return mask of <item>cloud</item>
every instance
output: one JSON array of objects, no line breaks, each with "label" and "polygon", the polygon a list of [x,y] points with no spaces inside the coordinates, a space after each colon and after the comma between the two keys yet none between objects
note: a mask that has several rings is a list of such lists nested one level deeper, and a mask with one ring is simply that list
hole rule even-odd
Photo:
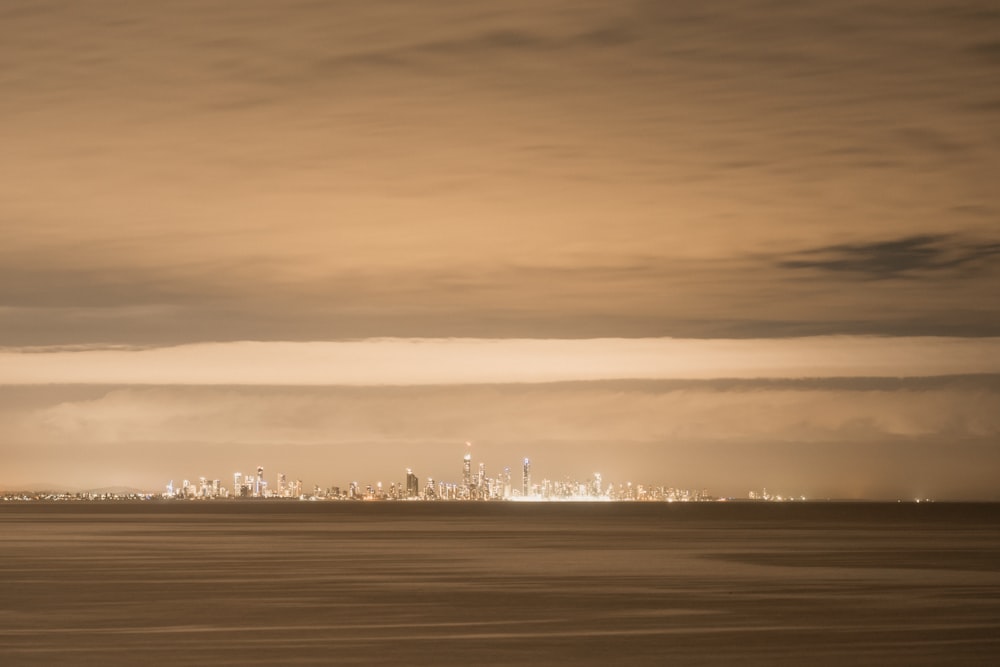
[{"label": "cloud", "polygon": [[466,38],[437,40],[406,44],[378,50],[361,50],[336,55],[319,61],[315,70],[322,72],[335,71],[344,67],[364,67],[377,69],[390,68],[407,68],[414,72],[427,73],[429,67],[439,67],[444,63],[466,67],[468,59],[535,53],[561,47],[561,41],[543,37],[528,31],[509,29],[505,30],[491,30]]},{"label": "cloud", "polygon": [[946,497],[996,496],[995,469],[1000,457],[1000,375],[970,377],[707,381],[582,382],[549,384],[416,387],[152,387],[62,386],[0,387],[0,436],[7,456],[0,483],[46,479],[82,485],[110,483],[163,485],[172,477],[231,479],[233,471],[264,464],[269,478],[276,470],[323,486],[353,480],[393,480],[411,465],[422,478],[457,480],[465,441],[472,440],[475,461],[484,461],[490,474],[529,455],[540,478],[585,477],[602,470],[606,481],[637,481],[708,487],[712,492],[739,494],[763,485],[784,492],[882,497],[901,489],[910,497],[921,489]]},{"label": "cloud", "polygon": [[1000,339],[845,337],[733,340],[634,339],[375,339],[340,342],[239,342],[142,349],[105,349],[22,353],[15,348],[0,350],[0,381],[7,384],[88,383],[119,384],[270,385],[428,385],[492,383],[536,383],[616,379],[663,379],[894,376],[903,377],[1000,372]]},{"label": "cloud", "polygon": [[21,434],[21,439],[131,445],[176,442],[324,445],[369,442],[458,442],[472,437],[483,442],[563,441],[568,442],[704,442],[732,440],[753,443],[763,440],[800,442],[839,441],[849,438],[870,441],[886,437],[993,437],[1000,434],[1000,385],[996,376],[978,382],[949,377],[932,384],[921,378],[867,384],[854,381],[608,382],[440,387],[325,387],[162,387],[90,388],[91,397],[60,401],[22,411],[33,435]]},{"label": "cloud", "polygon": [[917,235],[887,241],[834,245],[800,251],[788,259],[778,262],[779,267],[787,269],[814,269],[825,272],[840,274],[865,280],[882,280],[900,278],[937,278],[946,273],[970,273],[987,265],[990,259],[1000,254],[1000,242],[981,241],[964,241],[952,235]]},{"label": "cloud", "polygon": [[1000,40],[977,43],[971,46],[968,50],[973,55],[992,65],[1000,65]]},{"label": "cloud", "polygon": [[[675,258],[636,254],[552,254],[538,261],[504,261],[471,256],[433,267],[399,264],[367,270],[360,267],[243,259],[189,262],[166,266],[134,266],[130,258],[142,253],[125,248],[106,257],[89,250],[51,252],[49,257],[0,255],[0,345],[40,346],[89,344],[166,345],[247,339],[304,341],[380,337],[571,338],[625,337],[728,338],[798,337],[833,334],[856,335],[1000,336],[1000,310],[984,311],[980,305],[994,292],[998,275],[990,266],[989,245],[935,237],[921,246],[895,251],[893,268],[900,277],[937,276],[935,281],[864,279],[889,252],[844,251],[835,246],[778,257],[766,254],[720,259]],[[815,279],[788,281],[792,271]]]},{"label": "cloud", "polygon": [[963,152],[967,147],[949,138],[945,133],[925,128],[905,128],[895,131],[896,136],[905,144],[922,153],[953,154]]},{"label": "cloud", "polygon": [[[980,306],[997,289],[994,279],[963,280],[992,256],[974,260],[956,242],[987,228],[996,209],[997,138],[983,112],[996,102],[991,65],[969,54],[989,47],[988,1],[953,10],[918,1],[906,12],[879,2],[775,7],[773,3],[551,2],[485,8],[457,2],[332,4],[195,3],[165,14],[141,3],[111,2],[82,15],[64,3],[4,2],[4,134],[0,186],[0,344],[169,343],[243,339],[301,340],[377,336],[584,337],[805,335],[835,333],[996,335],[1000,316]],[[934,274],[943,283],[919,295],[880,278]],[[844,290],[844,281],[789,281],[790,266],[825,277],[866,277],[859,289]],[[777,252],[789,266],[745,259]],[[881,243],[912,242],[889,257]],[[941,247],[960,261],[949,269]]]}]

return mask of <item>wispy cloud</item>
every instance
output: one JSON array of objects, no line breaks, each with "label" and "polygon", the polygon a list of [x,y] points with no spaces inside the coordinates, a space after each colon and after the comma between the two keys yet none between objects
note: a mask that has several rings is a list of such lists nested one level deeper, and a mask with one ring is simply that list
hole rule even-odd
[{"label": "wispy cloud", "polygon": [[936,278],[947,272],[969,272],[983,267],[1000,255],[1000,242],[964,240],[954,235],[916,235],[885,241],[834,245],[804,250],[778,262],[779,267],[787,269],[812,269],[867,280],[882,280],[896,278]]}]

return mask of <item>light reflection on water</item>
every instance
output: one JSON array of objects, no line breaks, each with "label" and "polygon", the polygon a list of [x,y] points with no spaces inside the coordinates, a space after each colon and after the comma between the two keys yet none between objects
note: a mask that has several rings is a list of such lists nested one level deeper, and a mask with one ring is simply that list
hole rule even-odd
[{"label": "light reflection on water", "polygon": [[209,503],[145,505],[7,505],[0,508],[0,665],[168,663],[211,664],[335,664],[385,662],[452,664],[661,664],[665,662],[764,664],[808,659],[811,664],[987,664],[1000,657],[1000,514],[996,506],[742,505],[538,505]]}]

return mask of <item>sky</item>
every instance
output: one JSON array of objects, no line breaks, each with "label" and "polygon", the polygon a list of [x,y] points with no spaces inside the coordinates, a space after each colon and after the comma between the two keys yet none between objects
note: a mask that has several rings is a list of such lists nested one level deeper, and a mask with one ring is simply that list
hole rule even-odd
[{"label": "sky", "polygon": [[466,440],[491,472],[530,456],[540,477],[576,476],[695,487],[734,497],[762,487],[809,497],[1000,498],[1000,189],[1000,11],[989,1],[764,2],[365,2],[91,2],[3,0],[0,11],[0,487],[162,486],[174,478],[220,477],[261,466],[313,484],[401,480],[405,470],[457,481]]}]

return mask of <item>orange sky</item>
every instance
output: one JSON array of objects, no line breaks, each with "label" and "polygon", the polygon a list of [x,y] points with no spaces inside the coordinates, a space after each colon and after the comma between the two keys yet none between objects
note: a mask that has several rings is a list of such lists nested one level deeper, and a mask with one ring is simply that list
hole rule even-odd
[{"label": "orange sky", "polygon": [[1000,140],[996,116],[996,26],[986,3],[823,3],[782,10],[763,2],[705,9],[701,3],[505,3],[491,7],[459,3],[367,3],[353,7],[315,3],[172,3],[169,10],[129,2],[26,4],[5,3],[0,178],[4,242],[0,248],[0,330],[5,344],[168,343],[245,339],[304,340],[375,336],[576,337],[608,336],[741,337],[853,333],[997,335],[1000,321],[987,302],[1000,286],[996,269]]},{"label": "orange sky", "polygon": [[[132,361],[101,366],[101,356],[41,357],[25,348],[126,346],[151,350],[236,341],[328,343],[372,339],[578,340],[599,356],[597,339],[615,339],[619,355],[632,339],[745,340],[749,351],[825,336],[880,336],[895,356],[891,371],[842,349],[838,363],[864,376],[936,376],[915,337],[956,338],[933,348],[950,373],[995,373],[991,343],[1000,333],[1000,194],[1000,126],[997,122],[1000,16],[990,2],[894,1],[825,3],[701,2],[371,2],[348,5],[302,2],[46,3],[11,0],[0,11],[0,384],[74,381],[72,367],[85,360],[87,382],[156,384]],[[45,450],[38,432],[8,426],[31,415],[7,411],[0,427],[13,461],[0,485],[44,477]],[[779,377],[837,375],[825,361],[795,355],[813,343],[790,343]],[[596,377],[575,360],[574,373],[546,378],[674,377],[619,368]],[[175,383],[195,382],[207,363],[195,354],[172,368]],[[714,355],[704,377],[747,376]],[[533,362],[515,354],[507,379],[531,377]],[[684,459],[689,442],[676,437],[655,441]],[[439,367],[455,383],[469,363],[445,360]],[[984,365],[948,357],[957,349],[980,351]],[[222,367],[217,382],[240,385],[248,376]],[[994,448],[997,433],[988,429],[968,435]],[[928,445],[926,471],[948,454]],[[599,438],[592,451],[612,451],[613,443]],[[121,473],[147,474],[135,462]],[[776,417],[776,438],[790,427]]]}]

